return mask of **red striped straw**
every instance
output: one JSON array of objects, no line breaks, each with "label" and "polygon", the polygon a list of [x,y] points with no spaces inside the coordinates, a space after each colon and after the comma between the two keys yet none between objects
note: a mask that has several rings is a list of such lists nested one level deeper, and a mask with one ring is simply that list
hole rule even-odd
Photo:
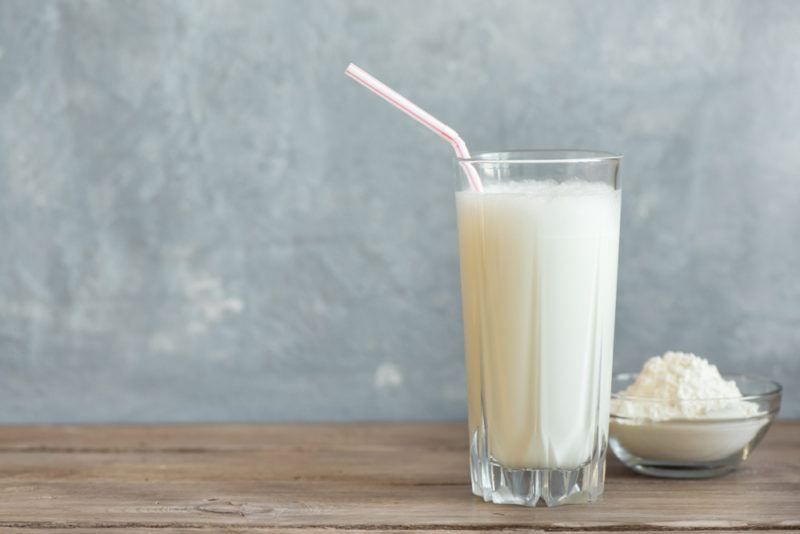
[{"label": "red striped straw", "polygon": [[[446,140],[451,144],[459,158],[469,159],[470,155],[466,145],[457,132],[421,108],[357,66],[351,63],[344,73],[413,118]],[[467,162],[461,162],[462,166],[468,178],[471,188],[478,192],[483,191],[481,180],[475,168]]]}]

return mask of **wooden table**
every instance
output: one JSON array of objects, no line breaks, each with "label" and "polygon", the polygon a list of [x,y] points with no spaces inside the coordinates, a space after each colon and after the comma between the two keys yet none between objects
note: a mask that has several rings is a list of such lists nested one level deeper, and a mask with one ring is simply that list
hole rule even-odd
[{"label": "wooden table", "polygon": [[4,531],[103,532],[289,532],[374,531],[581,530],[585,531],[656,530],[800,530],[800,421],[776,423],[752,458],[738,472],[719,479],[699,481],[661,480],[634,475],[611,457],[605,495],[599,503],[550,509],[492,505],[472,496],[468,485],[465,429],[462,423],[426,424],[168,425],[0,427],[0,529]]}]

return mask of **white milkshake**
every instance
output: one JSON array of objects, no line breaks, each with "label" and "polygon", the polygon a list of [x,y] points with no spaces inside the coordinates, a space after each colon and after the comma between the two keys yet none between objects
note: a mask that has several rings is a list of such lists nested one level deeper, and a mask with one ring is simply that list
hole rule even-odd
[{"label": "white milkshake", "polygon": [[469,424],[471,437],[484,421],[489,460],[509,469],[574,469],[585,464],[603,448],[607,437],[616,290],[620,204],[619,192],[606,184],[574,180],[565,183],[527,181],[485,185],[484,192],[458,191],[457,200],[469,406]]}]

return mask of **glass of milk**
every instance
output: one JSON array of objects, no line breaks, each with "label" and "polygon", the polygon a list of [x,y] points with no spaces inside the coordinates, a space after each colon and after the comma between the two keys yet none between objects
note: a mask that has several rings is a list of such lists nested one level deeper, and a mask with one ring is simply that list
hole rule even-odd
[{"label": "glass of milk", "polygon": [[[458,161],[457,206],[467,382],[472,492],[490,502],[534,506],[541,500],[548,506],[595,501],[604,488],[614,330],[620,213],[619,167],[622,156],[594,151],[562,150],[528,150],[484,153]],[[478,171],[484,191],[471,190],[464,168],[465,162]]]}]

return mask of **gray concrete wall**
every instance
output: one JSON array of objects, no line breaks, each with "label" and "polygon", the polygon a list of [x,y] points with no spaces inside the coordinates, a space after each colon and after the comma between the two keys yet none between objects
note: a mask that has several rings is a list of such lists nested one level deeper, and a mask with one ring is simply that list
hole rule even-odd
[{"label": "gray concrete wall", "polygon": [[673,348],[705,354],[726,371],[760,373],[785,384],[784,415],[800,417],[800,1],[653,2],[313,1],[34,2],[2,0],[0,4],[0,365],[0,421],[425,419],[463,417],[465,402],[450,148],[341,74],[349,60],[360,64],[457,127],[473,148],[586,147],[624,152],[624,199],[615,368],[634,369],[648,356]]}]

